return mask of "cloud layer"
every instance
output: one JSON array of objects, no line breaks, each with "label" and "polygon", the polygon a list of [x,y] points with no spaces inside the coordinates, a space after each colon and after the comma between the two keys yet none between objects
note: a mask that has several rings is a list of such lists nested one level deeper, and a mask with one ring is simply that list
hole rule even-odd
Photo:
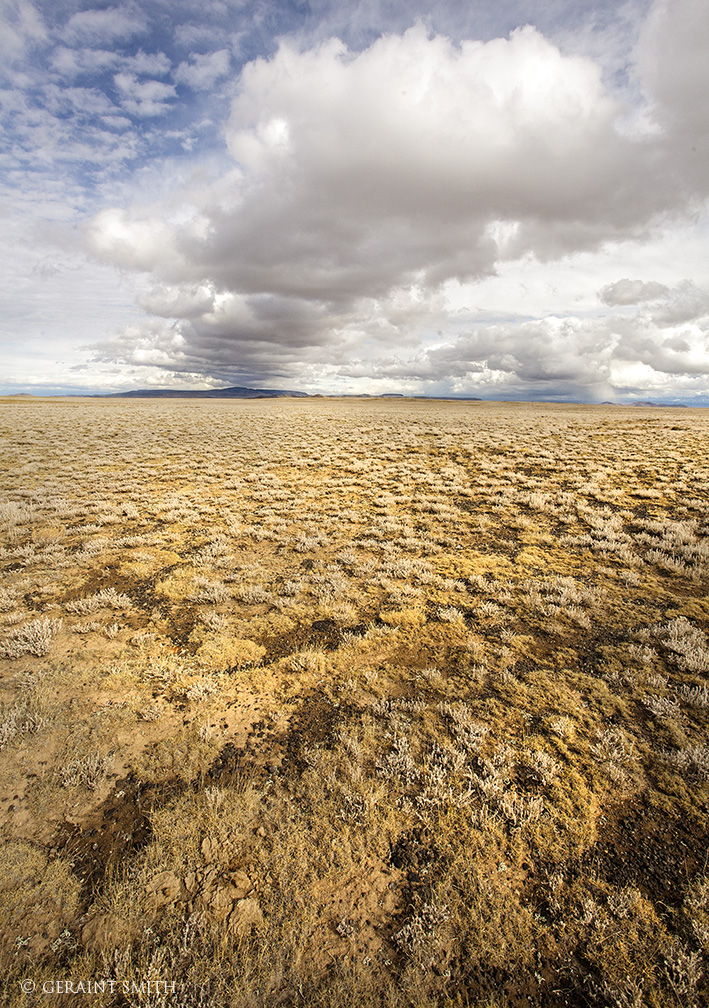
[{"label": "cloud layer", "polygon": [[[50,11],[27,0],[5,0],[14,45],[7,64],[11,85],[1,94],[11,121],[7,159],[16,165],[10,206],[78,224],[90,271],[109,268],[134,276],[134,320],[95,344],[88,371],[128,374],[140,366],[215,381],[243,381],[365,388],[449,389],[521,395],[612,397],[628,389],[706,389],[707,294],[696,258],[668,262],[645,253],[703,214],[708,192],[705,42],[709,36],[709,10],[701,0],[582,4],[499,4],[443,2],[412,26],[416,4],[311,4],[306,15],[290,5],[206,2],[198,12],[189,0],[175,0],[168,32],[151,7],[126,3],[80,10],[69,0]],[[544,277],[545,297],[515,295],[533,270]],[[44,268],[51,258],[45,239],[37,245]],[[78,255],[75,236],[65,229],[62,242]],[[524,8],[538,23],[520,26]]]}]

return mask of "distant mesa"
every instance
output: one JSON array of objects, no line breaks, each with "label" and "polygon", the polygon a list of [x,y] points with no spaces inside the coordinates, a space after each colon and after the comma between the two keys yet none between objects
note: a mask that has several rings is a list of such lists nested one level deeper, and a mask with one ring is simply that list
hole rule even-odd
[{"label": "distant mesa", "polygon": [[644,400],[639,400],[632,403],[631,406],[662,408],[666,407],[681,408],[687,408],[686,404],[682,403],[658,403],[654,401]]},{"label": "distant mesa", "polygon": [[285,397],[309,397],[307,393],[290,390],[256,389],[244,387],[229,387],[228,388],[201,390],[186,390],[164,389],[133,390],[125,392],[101,394],[93,397],[110,398],[226,398],[249,399]]}]

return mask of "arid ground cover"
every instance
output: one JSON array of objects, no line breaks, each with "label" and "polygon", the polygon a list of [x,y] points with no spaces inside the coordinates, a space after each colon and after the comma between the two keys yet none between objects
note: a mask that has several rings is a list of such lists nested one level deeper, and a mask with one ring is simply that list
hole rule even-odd
[{"label": "arid ground cover", "polygon": [[[0,402],[4,466],[0,495],[0,821],[0,953],[7,1003],[162,1006],[551,1006],[686,1008],[709,1004],[709,686],[709,414],[701,410],[382,400],[114,401],[14,399]],[[66,979],[100,984],[93,993],[43,994]]]}]

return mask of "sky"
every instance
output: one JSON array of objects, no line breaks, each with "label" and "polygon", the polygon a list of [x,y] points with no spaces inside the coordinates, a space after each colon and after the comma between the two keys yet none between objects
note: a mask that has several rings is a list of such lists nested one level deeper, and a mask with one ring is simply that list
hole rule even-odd
[{"label": "sky", "polygon": [[170,0],[106,2],[0,0],[0,295],[1,392],[45,394],[112,392],[141,388],[211,388],[236,385],[337,394],[390,393],[520,400],[709,404],[709,10],[706,0],[435,0]]}]

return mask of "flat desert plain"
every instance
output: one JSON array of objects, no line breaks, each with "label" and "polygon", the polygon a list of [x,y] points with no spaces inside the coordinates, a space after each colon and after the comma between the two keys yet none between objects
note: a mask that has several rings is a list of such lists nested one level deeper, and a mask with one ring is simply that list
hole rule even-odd
[{"label": "flat desert plain", "polygon": [[0,400],[4,466],[0,494],[0,858],[0,958],[6,1003],[261,1008],[276,1006],[688,1008],[709,1004],[709,638],[709,412],[703,410],[444,401],[337,399],[228,401],[41,399]]}]

